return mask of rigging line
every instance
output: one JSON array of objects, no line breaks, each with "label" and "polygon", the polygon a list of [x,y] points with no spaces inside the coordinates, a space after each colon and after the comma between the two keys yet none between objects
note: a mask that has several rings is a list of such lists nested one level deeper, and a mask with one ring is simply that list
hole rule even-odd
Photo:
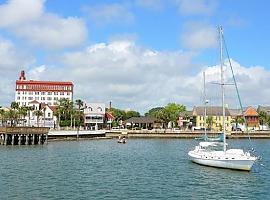
[{"label": "rigging line", "polygon": [[232,73],[234,84],[236,89],[237,95],[241,110],[243,118],[244,118],[244,121],[248,136],[250,146],[252,146],[251,143],[250,135],[248,130],[247,121],[245,118],[244,113],[243,107],[242,104],[240,97],[240,96],[236,80],[232,66],[230,58],[227,47],[224,36],[222,35],[223,42],[225,47],[225,49],[229,62],[230,68]]}]

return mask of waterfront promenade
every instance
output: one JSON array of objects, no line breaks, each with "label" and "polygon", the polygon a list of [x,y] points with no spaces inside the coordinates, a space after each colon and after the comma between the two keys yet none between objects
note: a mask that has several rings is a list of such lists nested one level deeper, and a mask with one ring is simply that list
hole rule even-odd
[{"label": "waterfront promenade", "polygon": [[[200,137],[204,135],[204,131],[184,131],[180,130],[164,129],[143,130],[129,130],[121,129],[119,130],[110,130],[106,131],[106,137],[118,137],[119,134],[127,134],[129,138],[175,138],[192,139],[196,137]],[[247,139],[245,138],[262,139],[270,139],[270,131],[255,131],[247,133],[239,132],[230,132],[226,133],[227,138],[231,139],[238,138]],[[207,132],[208,137],[212,137],[216,136],[222,132]]]}]

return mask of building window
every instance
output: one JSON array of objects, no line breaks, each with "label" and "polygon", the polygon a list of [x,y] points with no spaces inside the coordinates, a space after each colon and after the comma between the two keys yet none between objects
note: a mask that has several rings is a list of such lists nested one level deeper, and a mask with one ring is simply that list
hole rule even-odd
[{"label": "building window", "polygon": [[35,100],[39,100],[39,97],[35,97]]},{"label": "building window", "polygon": [[20,100],[20,97],[18,95],[17,100]]},{"label": "building window", "polygon": [[64,92],[60,92],[60,95],[64,95]]},{"label": "building window", "polygon": [[41,97],[41,100],[45,100],[45,97]]},{"label": "building window", "polygon": [[51,117],[51,113],[48,113],[48,117]]},{"label": "building window", "polygon": [[33,100],[33,97],[28,97],[28,100]]},{"label": "building window", "polygon": [[39,95],[39,92],[35,92],[35,95]]},{"label": "building window", "polygon": [[41,92],[41,95],[45,95],[45,92]]},{"label": "building window", "polygon": [[19,94],[20,94],[20,91],[16,92]]},{"label": "building window", "polygon": [[54,97],[54,100],[58,100],[58,97]]},{"label": "building window", "polygon": [[102,108],[100,107],[98,107],[97,110],[98,112],[102,112]]},{"label": "building window", "polygon": [[52,92],[48,92],[48,95],[52,95]]},{"label": "building window", "polygon": [[52,100],[52,98],[51,97],[47,97],[47,100]]},{"label": "building window", "polygon": [[29,95],[33,95],[33,92],[29,92]]},{"label": "building window", "polygon": [[54,92],[54,95],[58,95],[58,92]]}]

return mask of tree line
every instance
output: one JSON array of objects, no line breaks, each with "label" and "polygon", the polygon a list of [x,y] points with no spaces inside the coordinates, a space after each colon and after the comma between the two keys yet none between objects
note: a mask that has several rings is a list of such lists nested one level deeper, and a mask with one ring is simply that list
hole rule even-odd
[{"label": "tree line", "polygon": [[[6,110],[1,107],[3,106],[0,106],[0,115],[1,125],[4,126],[11,126],[13,127],[18,125],[19,124],[25,126],[30,126],[30,120],[29,120],[27,125],[26,122],[25,118],[28,117],[28,119],[30,119],[30,113],[32,112],[35,117],[36,115],[36,121],[38,127],[39,125],[40,119],[45,113],[45,107],[37,109],[36,109],[32,106],[19,106],[19,103],[15,102],[11,102],[10,109]],[[70,101],[69,99],[64,98],[59,100],[59,104],[56,106],[56,110],[53,114],[57,117],[60,127],[71,126],[83,126],[84,123],[83,118],[83,101],[79,99],[75,100],[75,102]]]}]

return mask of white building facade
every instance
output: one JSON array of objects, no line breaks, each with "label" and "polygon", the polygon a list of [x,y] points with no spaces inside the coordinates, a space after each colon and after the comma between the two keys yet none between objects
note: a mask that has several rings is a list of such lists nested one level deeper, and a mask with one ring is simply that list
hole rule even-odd
[{"label": "white building facade", "polygon": [[19,78],[16,82],[15,102],[19,103],[19,106],[29,106],[31,101],[37,101],[40,103],[44,103],[50,106],[55,106],[57,105],[59,100],[65,98],[69,99],[71,102],[73,99],[73,83],[71,82],[48,81],[42,81],[26,80],[24,71],[21,71],[20,77]]},{"label": "white building facade", "polygon": [[[46,127],[55,128],[58,126],[57,122],[57,118],[54,114],[56,107],[50,106],[46,104],[37,102],[38,101],[33,101],[28,104],[33,108],[33,111],[29,112],[29,114],[26,118],[27,125],[29,126],[42,127]],[[36,111],[37,110],[41,110],[43,113],[43,115],[38,118],[34,115],[34,111]]]},{"label": "white building facade", "polygon": [[86,129],[91,130],[95,130],[102,129],[104,125],[105,117],[105,104],[103,103],[85,103],[84,106],[84,122]]}]

